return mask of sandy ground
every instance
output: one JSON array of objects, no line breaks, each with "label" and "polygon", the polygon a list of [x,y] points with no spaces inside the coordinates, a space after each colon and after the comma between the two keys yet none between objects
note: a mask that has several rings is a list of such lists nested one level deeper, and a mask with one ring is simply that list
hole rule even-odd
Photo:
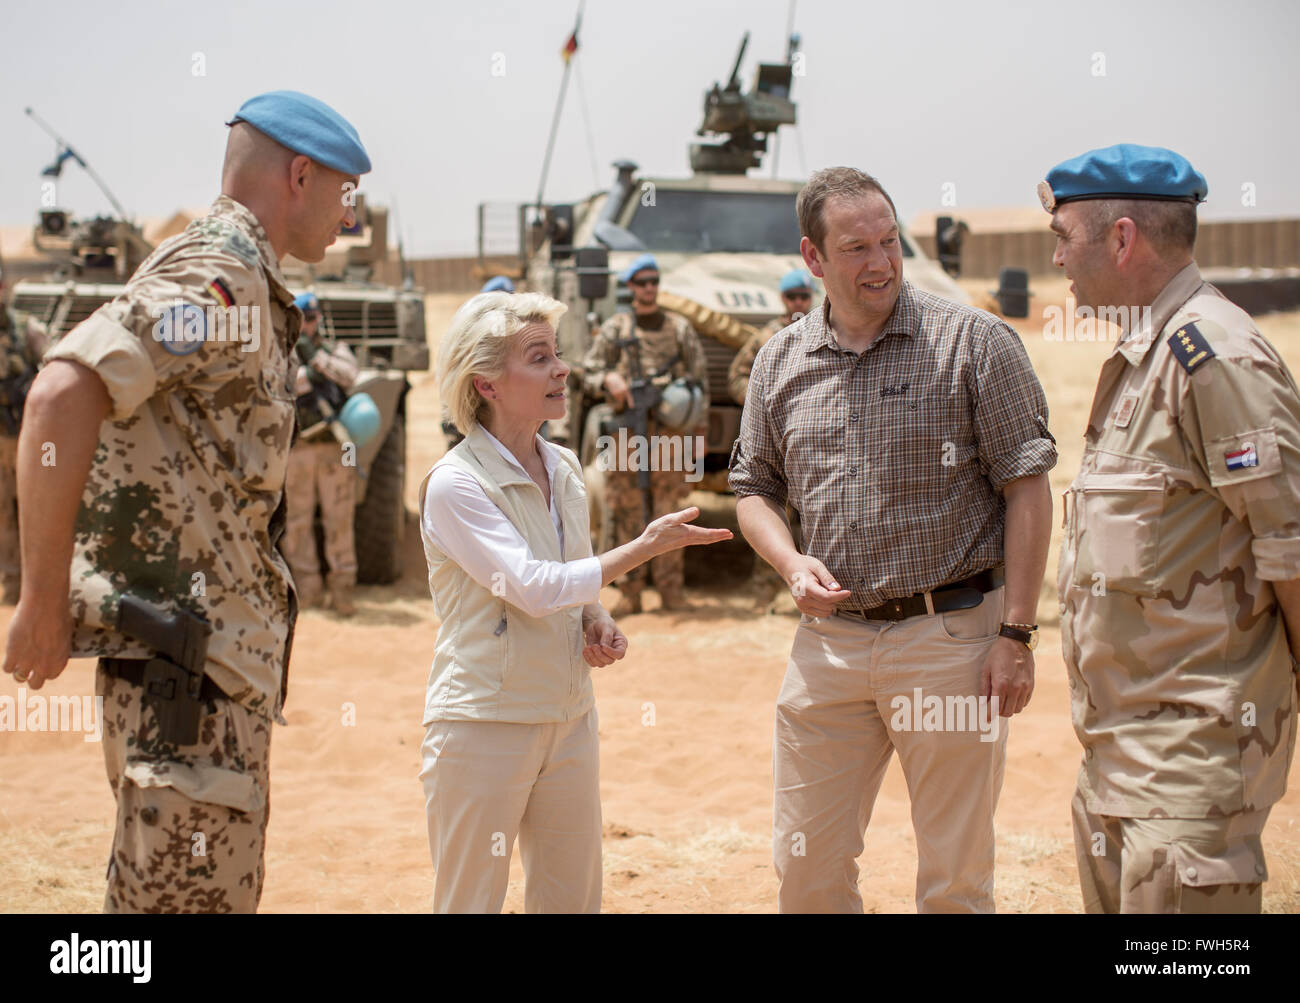
[{"label": "sandy ground", "polygon": [[[631,647],[625,662],[595,673],[600,720],[606,912],[772,912],[777,887],[770,861],[772,712],[796,623],[794,616],[753,614],[745,587],[747,553],[737,545],[724,560],[689,564],[689,592],[700,608],[695,614],[641,614],[623,622]],[[423,578],[423,559],[414,518],[414,493],[423,473],[442,451],[435,386],[429,374],[415,374],[410,403],[407,575],[395,586],[361,589],[358,617],[349,622],[312,610],[300,620],[286,714],[290,726],[276,730],[264,912],[419,912],[429,908],[433,877],[426,846],[422,794],[417,778],[424,688],[437,624]],[[98,746],[73,733],[0,733],[0,911],[96,911],[101,907],[114,808]],[[1007,912],[1069,912],[1081,909],[1067,809],[1079,760],[1056,630],[1055,538],[1039,611],[1045,628],[1033,703],[1012,724],[1005,786],[998,812],[997,908]],[[1077,467],[1083,424],[1107,344],[1043,341],[1040,320],[1047,305],[1064,301],[1064,282],[1037,282],[1029,321],[1016,321],[1047,392],[1062,458],[1052,480],[1058,495]],[[916,858],[905,785],[895,760],[881,790],[860,863],[863,901],[868,912],[911,912]],[[1300,912],[1300,793],[1294,790],[1273,809],[1265,836],[1271,879],[1265,886],[1265,911]],[[1261,318],[1261,328],[1300,373],[1300,313]],[[93,662],[78,660],[44,694],[93,694]],[[443,330],[459,298],[430,297],[429,328],[433,337]],[[516,852],[506,910],[522,910],[522,870]],[[707,497],[709,521],[735,524],[729,504]],[[17,696],[16,683],[4,675],[0,695]],[[970,283],[972,293],[984,294],[988,283]],[[3,608],[0,627],[6,628],[13,610]]]}]

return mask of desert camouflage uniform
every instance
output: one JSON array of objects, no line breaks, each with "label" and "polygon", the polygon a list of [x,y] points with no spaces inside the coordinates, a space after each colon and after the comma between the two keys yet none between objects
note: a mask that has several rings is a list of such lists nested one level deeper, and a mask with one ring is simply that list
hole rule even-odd
[{"label": "desert camouflage uniform", "polygon": [[[674,313],[660,310],[657,314],[636,318],[630,313],[617,314],[605,322],[582,362],[584,388],[590,396],[604,397],[603,381],[608,371],[617,371],[630,385],[632,378],[630,351],[618,344],[634,335],[639,343],[641,374],[661,386],[684,376],[702,384],[707,408],[707,362],[698,336],[687,320]],[[663,442],[658,464],[660,470],[651,470],[652,519],[680,509],[690,489],[686,475],[694,440],[695,429],[671,433],[651,417],[648,422],[649,436],[675,436],[677,448]],[[606,478],[606,503],[613,522],[613,546],[619,546],[637,537],[644,530],[642,493],[630,459],[635,443],[629,443],[628,456],[612,455]],[[654,558],[649,564],[657,589],[669,600],[681,597],[685,569],[681,550]],[[627,598],[639,597],[646,583],[647,567],[643,565],[614,582]],[[662,469],[675,465],[681,469]]]},{"label": "desert camouflage uniform", "polygon": [[[108,675],[101,660],[96,687],[106,698],[105,760],[118,809],[105,911],[163,910],[254,911],[260,898],[271,720],[280,719],[296,606],[289,571],[277,547],[284,520],[283,486],[294,419],[293,348],[301,321],[262,226],[245,207],[223,195],[204,217],[164,243],[140,266],[121,295],[71,331],[46,357],[79,361],[102,377],[111,401],[79,511],[71,573],[72,655],[143,659],[152,652],[115,629],[119,598],[129,593],[163,608],[190,610],[212,624],[205,672],[227,697],[208,701],[197,745],[180,747],[159,742],[140,687]],[[205,310],[207,338],[172,344],[158,339],[155,326],[161,312],[181,301]],[[216,338],[210,311],[231,304],[256,309],[257,342]]]},{"label": "desert camouflage uniform", "polygon": [[[283,551],[292,572],[300,603],[305,606],[321,594],[323,585],[314,530],[314,513],[319,499],[324,532],[325,556],[329,566],[329,587],[336,597],[355,586],[357,567],[354,536],[354,517],[356,498],[356,466],[345,464],[342,446],[327,426],[307,437],[300,436],[291,449],[286,482],[287,522]],[[319,355],[322,374],[346,392],[355,384],[359,368],[349,347],[341,342]],[[304,409],[299,410],[300,426]]]},{"label": "desert camouflage uniform", "polygon": [[0,381],[4,382],[0,394],[0,407],[6,411],[0,418],[0,576],[5,601],[16,601],[21,579],[21,571],[16,488],[17,422],[21,420],[21,409],[17,400],[9,400],[10,394],[18,394],[34,375],[39,361],[32,349],[30,341],[43,342],[46,330],[33,317],[0,306]]},{"label": "desert camouflage uniform", "polygon": [[[788,315],[773,319],[746,342],[733,358],[728,375],[728,390],[733,400],[741,406],[745,405],[753,365],[760,348],[774,336],[794,322],[794,318]],[[787,589],[786,584],[778,572],[762,558],[755,554],[750,586],[758,596],[759,607],[766,608],[775,596]],[[787,504],[786,513],[796,548],[800,548],[800,528],[798,512]]]},{"label": "desert camouflage uniform", "polygon": [[1217,294],[1192,263],[1171,280],[1152,305],[1150,322],[1137,325],[1103,366],[1089,421],[1081,470],[1066,494],[1065,533],[1059,567],[1063,644],[1076,731],[1084,749],[1074,810],[1076,847],[1088,910],[1258,911],[1266,871],[1259,836],[1270,807],[1284,792],[1296,736],[1296,684],[1285,625],[1270,582],[1300,578],[1300,397],[1287,367],[1245,313]]},{"label": "desert camouflage uniform", "polygon": [[744,407],[749,384],[750,374],[759,349],[775,335],[794,322],[790,316],[771,319],[766,325],[747,340],[734,357],[728,371],[728,391],[734,402]]}]

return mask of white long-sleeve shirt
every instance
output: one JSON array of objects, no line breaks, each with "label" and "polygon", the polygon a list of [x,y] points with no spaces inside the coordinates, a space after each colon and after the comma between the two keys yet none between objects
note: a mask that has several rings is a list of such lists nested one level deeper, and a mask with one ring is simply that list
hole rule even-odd
[{"label": "white long-sleeve shirt", "polygon": [[[504,588],[504,599],[530,616],[543,617],[570,607],[598,601],[602,580],[599,560],[594,555],[568,562],[536,559],[524,538],[471,474],[451,464],[443,464],[434,469],[426,487],[421,532],[483,588]],[[550,488],[550,514],[563,552],[563,526],[556,502],[555,473],[560,460],[556,446],[537,436]],[[527,477],[527,472],[504,445],[484,429],[484,434],[504,459]]]}]

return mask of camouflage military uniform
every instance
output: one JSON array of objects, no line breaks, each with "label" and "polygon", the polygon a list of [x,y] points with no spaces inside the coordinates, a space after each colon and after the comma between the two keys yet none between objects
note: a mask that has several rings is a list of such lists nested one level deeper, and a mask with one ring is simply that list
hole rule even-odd
[{"label": "camouflage military uniform", "polygon": [[[707,403],[707,364],[697,333],[683,317],[663,310],[634,320],[631,313],[618,314],[605,321],[582,363],[584,388],[591,396],[604,397],[603,382],[608,371],[617,371],[629,384],[632,380],[632,350],[619,344],[633,336],[638,340],[641,374],[661,386],[677,378],[688,377],[703,385]],[[695,429],[671,433],[651,417],[648,422],[649,436],[677,437],[677,450],[664,445],[658,463],[651,462],[650,483],[653,519],[680,509],[690,489],[686,479],[687,449],[693,449]],[[642,494],[631,458],[635,443],[630,443],[625,455],[612,455],[606,478],[606,503],[613,522],[613,545],[618,546],[635,538],[644,530]],[[649,566],[655,584],[667,603],[681,599],[685,565],[681,549],[652,559]],[[647,568],[643,564],[614,583],[630,601],[638,598],[645,587]],[[675,465],[683,469],[663,469]]]},{"label": "camouflage military uniform", "polygon": [[[327,427],[301,437],[292,445],[286,482],[287,522],[283,551],[291,569],[301,605],[310,605],[320,594],[323,586],[314,530],[314,515],[318,499],[321,510],[330,588],[340,609],[346,609],[343,599],[355,585],[357,569],[354,535],[354,516],[356,500],[356,467],[345,463],[341,444]],[[339,342],[321,358],[322,376],[337,386],[337,400],[342,400],[357,380],[358,366],[349,346]],[[313,403],[311,393],[297,397],[299,431],[318,426],[323,417]]]},{"label": "camouflage military uniform", "polygon": [[745,403],[751,371],[759,349],[775,335],[794,322],[790,317],[780,317],[772,320],[759,331],[750,337],[736,354],[729,368],[728,377],[728,391],[734,402],[743,407]]},{"label": "camouflage military uniform", "polygon": [[[747,340],[733,359],[728,371],[728,390],[733,400],[743,407],[746,401],[752,368],[759,350],[774,336],[794,322],[792,317],[786,316],[773,319]],[[786,589],[786,584],[778,572],[755,553],[754,568],[751,580],[751,587],[757,595],[757,605],[760,612],[769,609],[772,600]],[[798,512],[787,504],[786,513],[796,548],[800,548],[800,528]]]},{"label": "camouflage military uniform", "polygon": [[26,390],[35,374],[38,361],[28,341],[43,338],[44,330],[35,319],[0,306],[0,576],[2,580],[4,601],[9,604],[17,601],[21,578],[20,550],[18,528],[16,481],[17,437]]},{"label": "camouflage military uniform", "polygon": [[[72,331],[47,356],[83,363],[101,376],[111,401],[78,514],[71,577],[72,655],[101,657],[96,689],[105,696],[105,760],[118,808],[105,911],[253,911],[260,897],[268,792],[269,723],[280,716],[296,607],[289,571],[276,546],[284,520],[283,486],[293,425],[292,351],[301,321],[262,226],[245,207],[223,195],[206,216],[163,244],[140,266],[121,295]],[[140,687],[110,674],[108,658],[148,658],[151,650],[116,630],[119,600],[124,594],[201,616],[213,626],[204,672],[224,695],[207,701],[196,746],[161,743]],[[181,301],[207,326],[202,340],[166,341],[160,319],[178,314]],[[226,307],[243,309],[243,340],[213,322]]]},{"label": "camouflage military uniform", "polygon": [[1128,334],[1102,369],[1088,425],[1081,469],[1066,495],[1065,534],[1059,568],[1063,640],[1075,729],[1084,748],[1074,809],[1076,848],[1088,911],[1257,911],[1266,871],[1259,836],[1271,805],[1284,793],[1296,735],[1296,684],[1286,631],[1271,583],[1300,577],[1300,525],[1295,512],[1300,489],[1300,398],[1287,367],[1246,315],[1205,283],[1192,263],[1171,280],[1151,306],[1151,317]]}]

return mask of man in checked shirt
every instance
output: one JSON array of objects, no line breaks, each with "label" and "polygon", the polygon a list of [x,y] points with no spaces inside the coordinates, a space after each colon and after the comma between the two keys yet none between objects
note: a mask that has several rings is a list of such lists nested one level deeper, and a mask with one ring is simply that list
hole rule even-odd
[{"label": "man in checked shirt", "polygon": [[[777,706],[774,745],[774,854],[781,912],[862,912],[857,865],[870,813],[891,755],[897,749],[909,790],[918,852],[917,907],[922,912],[993,912],[994,815],[1005,768],[1006,719],[1026,707],[1032,693],[1035,614],[1050,534],[1051,500],[1047,474],[1057,460],[1044,395],[1016,332],[989,314],[921,292],[904,280],[899,230],[892,200],[875,179],[852,168],[831,168],[815,173],[797,200],[803,260],[826,287],[825,304],[764,345],[756,358],[740,435],[733,450],[730,483],[737,496],[739,526],[750,543],[786,580],[802,613]],[[783,512],[787,499],[802,517],[805,553],[796,551]]]}]

